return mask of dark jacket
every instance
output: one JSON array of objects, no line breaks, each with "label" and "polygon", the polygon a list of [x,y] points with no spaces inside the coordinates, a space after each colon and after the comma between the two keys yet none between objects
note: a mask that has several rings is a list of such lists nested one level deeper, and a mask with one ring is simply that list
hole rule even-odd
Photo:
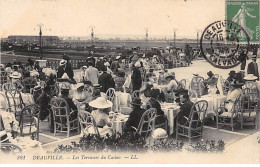
[{"label": "dark jacket", "polygon": [[138,128],[139,123],[143,114],[146,110],[141,108],[134,108],[136,109],[131,112],[129,117],[126,123],[125,131],[131,131],[132,128],[130,127],[132,126],[136,128]]},{"label": "dark jacket", "polygon": [[119,62],[117,61],[113,61],[111,65],[111,71],[112,69],[113,73],[117,73],[118,72],[118,68],[120,68]]},{"label": "dark jacket", "polygon": [[68,64],[65,68],[61,66],[61,67],[58,68],[57,74],[57,78],[62,78],[63,74],[66,73],[67,73],[68,77],[72,80],[74,80],[73,76],[74,78],[74,73],[72,67],[69,65]]},{"label": "dark jacket", "polygon": [[[149,101],[152,107],[152,108],[156,108],[157,112],[157,116],[160,115],[160,116],[164,116],[164,112],[162,111],[160,103],[155,99],[154,98],[150,98],[150,100]],[[155,124],[160,124],[165,122],[166,120],[165,121],[164,117],[158,117],[155,122],[157,123]]]},{"label": "dark jacket", "polygon": [[259,79],[259,72],[258,69],[259,71],[258,66],[257,62],[256,64],[256,69],[255,66],[253,62],[252,62],[248,64],[247,72],[248,74],[252,74],[257,77],[258,77],[258,81]]},{"label": "dark jacket", "polygon": [[105,93],[106,93],[106,91],[110,88],[115,88],[115,84],[114,80],[112,76],[106,72],[104,72],[99,76],[98,81],[99,85],[102,86],[101,91]]},{"label": "dark jacket", "polygon": [[140,90],[141,86],[142,86],[142,82],[141,73],[139,69],[138,68],[134,68],[133,71],[131,78],[133,87],[133,91],[136,90]]},{"label": "dark jacket", "polygon": [[46,94],[48,93],[42,92],[42,94],[37,98],[36,103],[39,105],[40,109],[40,120],[44,120],[46,117],[47,116],[49,115],[49,111],[51,107],[50,106],[50,97]]},{"label": "dark jacket", "polygon": [[[71,114],[70,115],[70,120],[75,120],[76,119],[78,114],[76,113],[78,113],[77,108],[77,107],[72,100],[72,98],[64,96],[61,96],[61,98],[65,99],[70,109],[70,113],[73,113]],[[62,120],[62,121],[64,124],[66,120]],[[63,114],[65,114],[64,112]]]},{"label": "dark jacket", "polygon": [[183,104],[180,105],[180,112],[178,114],[178,123],[184,125],[187,121],[187,119],[185,117],[189,118],[190,112],[193,105],[193,104],[194,103],[189,100],[185,100]]}]

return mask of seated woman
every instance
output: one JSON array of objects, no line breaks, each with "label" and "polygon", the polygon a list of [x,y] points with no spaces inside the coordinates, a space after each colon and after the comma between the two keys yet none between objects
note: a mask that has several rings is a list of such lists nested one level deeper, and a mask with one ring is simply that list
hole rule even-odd
[{"label": "seated woman", "polygon": [[24,90],[23,89],[23,87],[21,83],[21,78],[22,76],[19,72],[15,71],[9,76],[11,80],[11,84],[12,82],[16,88],[17,89],[20,91]]},{"label": "seated woman", "polygon": [[173,71],[171,74],[166,77],[167,83],[168,83],[167,86],[167,91],[173,91],[171,90],[176,91],[178,88],[178,83],[175,77],[175,73]]},{"label": "seated woman", "polygon": [[37,84],[37,80],[33,77],[30,76],[30,72],[28,71],[27,70],[24,74],[24,76],[23,81],[22,81],[25,88],[25,93],[30,93],[30,89],[36,86]]},{"label": "seated woman", "polygon": [[101,135],[104,134],[109,133],[107,134],[112,134],[112,130],[111,128],[112,124],[112,120],[110,119],[108,114],[110,111],[113,104],[108,100],[105,99],[105,97],[98,97],[98,98],[90,102],[89,105],[94,108],[96,108],[96,110],[93,110],[91,113],[92,116],[94,117],[97,127],[98,128]]},{"label": "seated woman", "polygon": [[115,90],[118,91],[123,92],[124,91],[123,86],[125,82],[125,72],[124,72],[122,68],[122,70],[118,69],[118,73],[117,71],[116,76],[114,80],[115,80]]},{"label": "seated woman", "polygon": [[[212,94],[215,94],[217,91],[217,86],[216,88],[217,80],[217,79],[214,75],[212,71],[208,71],[210,72],[207,72],[208,78],[204,80],[205,88],[204,86],[205,92],[206,92],[207,89],[208,93]],[[208,94],[206,93],[204,93],[202,94]]]},{"label": "seated woman", "polygon": [[[224,107],[225,109],[225,111],[230,112],[232,108],[233,107],[235,102],[237,98],[241,93],[242,91],[240,87],[241,87],[241,84],[236,80],[235,80],[230,84],[230,88],[228,92]],[[219,114],[222,114],[223,112],[224,111],[220,111]]]}]

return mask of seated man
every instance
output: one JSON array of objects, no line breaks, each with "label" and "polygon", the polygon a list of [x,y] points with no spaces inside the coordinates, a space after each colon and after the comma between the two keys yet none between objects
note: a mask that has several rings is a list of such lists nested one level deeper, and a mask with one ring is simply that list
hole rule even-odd
[{"label": "seated man", "polygon": [[69,92],[70,88],[69,85],[64,84],[61,88],[61,98],[65,99],[70,109],[70,119],[72,120],[76,119],[78,114],[77,107],[72,100],[73,99],[69,97]]},{"label": "seated man", "polygon": [[131,112],[129,117],[126,123],[124,131],[126,132],[133,131],[135,130],[131,127],[133,127],[137,129],[140,121],[143,114],[146,110],[141,108],[142,103],[140,98],[137,98],[133,99],[132,103],[131,103],[133,111]]},{"label": "seated man", "polygon": [[[149,101],[149,104],[150,102],[152,108],[156,108],[157,112],[157,116],[159,115],[162,117],[158,117],[157,121],[156,119],[156,124],[160,124],[165,122],[166,121],[164,117],[162,116],[164,116],[164,112],[162,111],[160,103],[158,101],[160,94],[160,93],[159,89],[152,89],[150,93],[150,97],[151,97]],[[147,109],[149,109],[148,107]]]},{"label": "seated man", "polygon": [[[189,96],[187,93],[181,93],[180,96],[180,112],[178,114],[178,123],[182,125],[185,125],[187,122],[191,111],[192,105],[193,107],[193,102],[190,101]],[[198,115],[194,116],[197,117],[198,117]],[[196,119],[195,117],[194,119]]]},{"label": "seated man", "polygon": [[50,100],[52,99],[50,98],[51,92],[51,88],[48,86],[44,88],[43,91],[39,97],[37,98],[36,103],[37,104],[39,105],[40,109],[40,113],[39,117],[41,121],[42,120],[46,119],[46,117],[50,114],[50,119],[51,123],[50,128],[50,132],[54,132],[53,116],[54,115],[49,113],[51,112]]},{"label": "seated man", "polygon": [[23,82],[24,87],[25,91],[25,93],[30,93],[30,89],[36,86],[37,84],[37,82],[35,78],[30,76],[30,72],[28,71],[26,71],[24,75]]}]

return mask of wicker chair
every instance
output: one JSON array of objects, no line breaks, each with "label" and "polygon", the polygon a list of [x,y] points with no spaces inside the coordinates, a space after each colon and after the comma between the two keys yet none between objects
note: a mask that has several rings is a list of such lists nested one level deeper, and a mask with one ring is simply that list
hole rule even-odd
[{"label": "wicker chair", "polygon": [[53,112],[54,124],[54,137],[56,134],[56,132],[67,132],[67,137],[71,136],[70,135],[70,131],[73,130],[78,129],[79,131],[78,122],[78,118],[74,118],[74,120],[71,116],[75,111],[70,112],[70,109],[68,105],[66,100],[62,98],[52,98],[50,104],[51,104],[51,108]]},{"label": "wicker chair", "polygon": [[6,91],[12,89],[16,89],[15,85],[11,83],[4,83],[2,86],[2,91]]},{"label": "wicker chair", "polygon": [[141,93],[140,90],[137,90],[133,91],[133,92],[131,96],[132,99],[136,98],[140,98]]},{"label": "wicker chair", "polygon": [[33,140],[36,136],[36,140],[40,141],[39,140],[39,111],[40,113],[39,107],[35,104],[33,105],[29,105],[23,108],[23,109],[21,112],[19,124],[19,130],[20,136],[31,135]]},{"label": "wicker chair", "polygon": [[11,90],[7,90],[5,93],[6,100],[8,105],[7,107],[7,111],[12,112],[16,115],[20,115],[19,114],[25,106],[25,105],[22,98],[21,94],[18,90],[14,89],[9,89]]},{"label": "wicker chair", "polygon": [[190,89],[191,89],[196,91],[198,95],[198,97],[201,97],[202,95],[202,90],[203,92],[202,86],[201,86],[204,80],[204,78],[202,77],[193,77],[191,83]]},{"label": "wicker chair", "polygon": [[24,80],[23,83],[23,90],[24,88],[23,92],[26,93],[31,93],[32,89],[37,85],[36,80]]},{"label": "wicker chair", "polygon": [[79,114],[79,120],[81,128],[82,134],[84,135],[93,134],[97,134],[98,136],[100,135],[94,118],[89,112],[85,111],[80,111]]},{"label": "wicker chair", "polygon": [[[234,126],[239,123],[238,113],[241,109],[241,98],[242,94],[239,94],[236,99],[232,108],[229,112],[225,111],[225,106],[220,106],[218,110],[217,109],[216,113],[217,129],[219,129],[219,125],[227,126],[231,126],[233,132],[234,130]],[[220,111],[224,112],[221,114],[219,114],[219,110]]]},{"label": "wicker chair", "polygon": [[143,113],[143,114],[140,121],[137,130],[136,128],[132,126],[133,130],[134,128],[135,130],[138,134],[146,139],[146,138],[150,136],[152,132],[155,128],[155,121],[157,113],[157,112],[155,108],[151,108],[147,110]]},{"label": "wicker chair", "polygon": [[115,89],[113,88],[109,88],[106,92],[106,94],[107,100],[111,101],[113,103],[115,96]]},{"label": "wicker chair", "polygon": [[198,98],[197,92],[193,90],[189,90],[188,94],[189,92],[189,97],[192,102],[196,102]]},{"label": "wicker chair", "polygon": [[[246,93],[242,95],[241,102],[241,106],[240,119],[241,129],[243,129],[243,126],[248,125],[254,125],[257,130],[258,121],[260,121],[256,118],[258,118],[259,111],[257,110],[257,106],[259,106],[259,94],[255,93]],[[247,89],[249,89],[248,87]]]},{"label": "wicker chair", "polygon": [[[198,101],[192,106],[189,118],[187,118],[187,122],[183,125],[178,122],[178,118],[177,116],[176,131],[176,141],[178,138],[178,136],[183,136],[188,138],[190,143],[192,138],[201,137],[202,137],[203,133],[203,130],[204,120],[208,106],[208,102],[204,100],[200,100],[202,101]],[[197,114],[197,119],[196,117]]]},{"label": "wicker chair", "polygon": [[246,81],[248,82],[245,82],[244,86],[245,88],[249,88],[250,92],[251,93],[255,93],[259,94],[259,92],[258,87],[256,82],[250,81]]}]

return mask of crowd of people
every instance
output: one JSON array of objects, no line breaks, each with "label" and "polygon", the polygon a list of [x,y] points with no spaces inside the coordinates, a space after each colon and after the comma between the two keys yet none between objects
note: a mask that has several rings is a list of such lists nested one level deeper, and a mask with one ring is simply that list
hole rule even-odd
[{"label": "crowd of people", "polygon": [[[129,64],[120,54],[112,58],[107,56],[95,58],[92,56],[87,58],[85,65],[82,66],[79,78],[75,79],[74,72],[70,63],[70,57],[65,54],[60,62],[57,71],[51,70],[45,70],[40,67],[36,67],[32,60],[29,58],[24,67],[21,63],[8,63],[5,67],[1,64],[1,76],[6,75],[15,86],[19,90],[25,93],[31,93],[32,90],[42,89],[42,93],[37,97],[35,97],[35,102],[40,106],[40,120],[44,120],[48,118],[51,122],[49,131],[53,132],[53,116],[50,102],[53,97],[60,97],[65,99],[70,109],[72,119],[77,118],[79,106],[84,105],[84,110],[90,112],[95,119],[98,128],[105,128],[108,133],[111,129],[111,118],[109,114],[114,106],[114,102],[106,100],[105,95],[109,88],[114,88],[118,94],[121,107],[120,111],[115,111],[130,115],[126,123],[125,131],[129,131],[133,127],[137,128],[141,119],[143,113],[149,108],[156,108],[158,115],[163,116],[156,121],[159,123],[165,122],[164,112],[161,107],[161,102],[176,102],[180,107],[180,111],[178,117],[180,123],[185,124],[190,113],[191,108],[194,104],[190,99],[190,89],[177,80],[174,72],[169,73],[155,56],[150,58],[145,55],[141,57],[135,54],[131,56]],[[226,110],[229,111],[231,107],[246,81],[245,74],[241,72],[230,71],[228,79],[227,77],[225,82],[229,85],[226,104]],[[221,89],[217,86],[218,78],[212,71],[207,72],[208,77],[202,83],[203,92],[196,92],[199,94],[206,95],[210,93],[220,94]],[[259,80],[258,66],[256,63],[256,57],[254,57],[253,62],[248,65],[248,74],[254,75],[253,80]],[[158,78],[154,72],[156,65],[160,66]],[[136,91],[139,91],[139,97],[132,98],[131,94]],[[186,55],[190,55],[190,48],[186,46],[185,51]],[[158,88],[158,85],[164,85],[165,89]],[[187,58],[187,64],[192,64],[190,59]],[[194,78],[201,77],[197,74],[194,74]],[[165,56],[165,61],[172,56]],[[0,84],[5,84],[2,79]],[[169,96],[171,96],[171,101],[169,101]],[[164,53],[169,51],[167,49]],[[58,85],[56,83],[63,83]]]}]

